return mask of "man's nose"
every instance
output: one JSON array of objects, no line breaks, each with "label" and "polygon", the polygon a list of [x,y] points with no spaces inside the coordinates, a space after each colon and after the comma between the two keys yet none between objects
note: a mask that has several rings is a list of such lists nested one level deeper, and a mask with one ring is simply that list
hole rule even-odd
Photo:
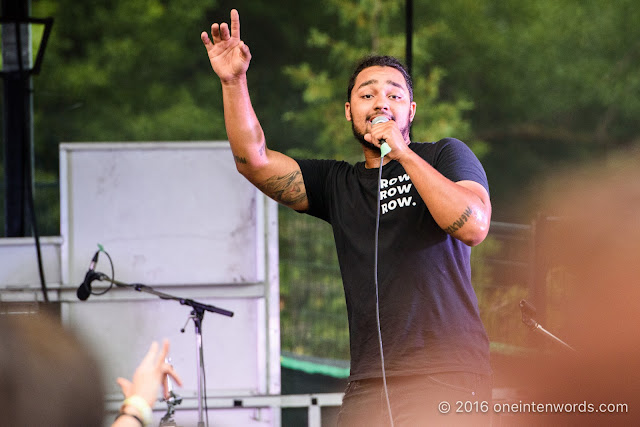
[{"label": "man's nose", "polygon": [[389,106],[388,103],[388,99],[385,97],[376,97],[374,108],[377,110],[388,110]]}]

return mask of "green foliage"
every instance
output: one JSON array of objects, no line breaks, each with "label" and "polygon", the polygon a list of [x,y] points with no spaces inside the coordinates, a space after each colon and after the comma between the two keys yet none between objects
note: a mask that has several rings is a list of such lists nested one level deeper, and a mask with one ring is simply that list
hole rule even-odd
[{"label": "green foliage", "polygon": [[527,187],[538,182],[537,178],[559,168],[609,153],[634,143],[639,135],[640,91],[640,11],[634,1],[605,2],[598,0],[572,0],[568,1],[540,0],[534,2],[479,0],[453,0],[444,2],[427,2],[416,5],[416,16],[424,17],[423,25],[438,25],[443,29],[432,35],[430,53],[434,62],[448,71],[441,85],[443,97],[462,97],[473,101],[473,107],[465,115],[472,127],[472,139],[484,140],[491,149],[482,160],[489,176],[494,204],[494,216],[503,221],[528,222],[535,214],[528,211],[528,205],[519,201],[530,196]]},{"label": "green foliage", "polygon": [[[295,86],[302,88],[305,108],[287,111],[283,117],[295,127],[300,127],[315,135],[314,144],[288,149],[288,155],[305,157],[318,156],[354,161],[361,157],[360,145],[353,139],[349,123],[341,119],[344,115],[343,105],[346,100],[346,86],[351,72],[358,60],[371,53],[383,53],[402,58],[404,54],[404,46],[403,1],[384,2],[384,13],[381,13],[382,2],[378,0],[357,1],[330,1],[327,5],[328,10],[338,16],[338,27],[330,29],[310,28],[307,46],[326,59],[318,68],[307,62],[285,68],[285,72]],[[440,96],[440,85],[444,70],[430,63],[428,45],[431,38],[442,29],[442,25],[420,26],[415,35],[419,42],[414,83],[414,99],[419,100],[413,131],[419,140],[437,140],[443,137],[454,135],[461,139],[470,135],[469,123],[463,117],[464,112],[470,110],[474,104],[463,96],[450,101],[443,101]],[[484,154],[487,147],[478,145]]]},{"label": "green foliage", "polygon": [[[404,1],[363,0],[278,3],[250,0],[241,5],[224,0],[195,3],[186,0],[100,1],[79,4],[68,0],[33,0],[33,16],[55,18],[41,73],[34,79],[36,168],[54,171],[57,167],[57,145],[63,141],[192,140],[225,139],[219,84],[212,73],[198,37],[214,21],[228,20],[229,8],[241,6],[242,35],[254,54],[248,77],[255,107],[271,147],[298,156],[317,156],[351,160],[360,159],[360,151],[343,116],[344,90],[354,62],[370,52],[404,56]],[[640,11],[633,0],[606,2],[599,0],[539,1],[452,0],[444,2],[419,2],[414,4],[413,71],[418,107],[412,135],[415,140],[434,140],[450,135],[466,141],[482,159],[491,181],[495,220],[527,222],[533,215],[524,203],[513,203],[537,177],[563,165],[602,155],[639,139],[640,89]]]},{"label": "green foliage", "polygon": [[135,1],[104,1],[81,4],[67,0],[42,0],[34,4],[34,16],[54,15],[55,23],[46,53],[42,74],[35,79],[36,102],[35,115],[36,140],[36,157],[46,169],[55,170],[58,143],[65,141],[121,141],[225,139],[222,116],[211,112],[220,106],[220,91],[206,60],[206,56],[198,38],[200,30],[208,28],[207,11],[214,3],[194,3],[186,0],[167,2],[157,0]]}]

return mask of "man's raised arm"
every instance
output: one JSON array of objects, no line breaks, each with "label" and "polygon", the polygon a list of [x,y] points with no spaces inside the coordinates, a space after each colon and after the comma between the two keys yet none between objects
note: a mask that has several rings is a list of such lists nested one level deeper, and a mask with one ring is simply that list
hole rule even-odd
[{"label": "man's raised arm", "polygon": [[238,11],[234,9],[231,13],[231,25],[214,23],[211,27],[211,40],[206,32],[201,32],[201,38],[207,51],[212,68],[220,79],[222,88],[225,124],[228,138],[238,171],[268,196],[280,203],[295,209],[303,211],[308,209],[308,201],[300,168],[295,160],[281,153],[267,149],[264,133],[252,106],[249,94],[246,75],[251,58],[250,48],[240,39],[240,23]]}]

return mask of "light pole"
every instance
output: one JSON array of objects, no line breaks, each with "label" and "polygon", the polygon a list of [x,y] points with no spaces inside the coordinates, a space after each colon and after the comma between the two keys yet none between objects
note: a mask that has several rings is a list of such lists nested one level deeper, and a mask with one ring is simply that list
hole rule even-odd
[{"label": "light pole", "polygon": [[[2,69],[0,73],[3,78],[3,128],[5,191],[5,237],[22,237],[28,235],[27,214],[30,194],[32,190],[33,151],[32,118],[33,102],[32,75],[37,74],[40,70],[44,52],[53,21],[53,18],[41,19],[29,18],[29,1],[2,0],[2,16],[0,22],[2,29]],[[32,61],[32,44],[31,25],[45,25],[35,61]]]}]

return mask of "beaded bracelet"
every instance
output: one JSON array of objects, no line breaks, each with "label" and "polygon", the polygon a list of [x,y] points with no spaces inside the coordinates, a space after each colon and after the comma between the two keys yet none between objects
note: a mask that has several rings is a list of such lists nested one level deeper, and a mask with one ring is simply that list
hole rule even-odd
[{"label": "beaded bracelet", "polygon": [[123,404],[119,412],[124,412],[124,408],[127,406],[131,406],[137,410],[141,416],[142,425],[145,427],[152,423],[152,412],[151,408],[145,399],[140,396],[136,395],[132,395],[124,400]]}]

